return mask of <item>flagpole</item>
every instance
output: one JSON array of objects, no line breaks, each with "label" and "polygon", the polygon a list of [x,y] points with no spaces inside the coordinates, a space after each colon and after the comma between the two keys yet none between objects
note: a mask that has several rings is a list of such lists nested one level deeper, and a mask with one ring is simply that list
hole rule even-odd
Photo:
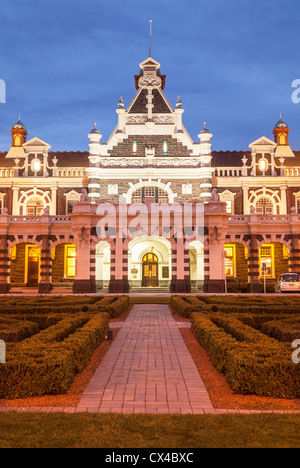
[{"label": "flagpole", "polygon": [[152,57],[152,20],[150,20],[150,43],[149,56]]}]

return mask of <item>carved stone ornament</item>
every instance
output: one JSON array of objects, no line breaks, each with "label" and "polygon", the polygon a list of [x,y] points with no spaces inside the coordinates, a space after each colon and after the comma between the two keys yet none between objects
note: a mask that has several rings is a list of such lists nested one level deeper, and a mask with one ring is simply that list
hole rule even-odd
[{"label": "carved stone ornament", "polygon": [[146,115],[142,115],[144,116],[129,116],[127,120],[127,123],[130,124],[143,124],[147,122],[148,118]]},{"label": "carved stone ornament", "polygon": [[85,189],[83,189],[82,192],[80,199],[81,202],[88,201],[88,197],[87,190]]},{"label": "carved stone ornament", "polygon": [[217,192],[217,189],[215,188],[213,188],[211,196],[211,201],[216,202],[220,201],[219,200],[219,196]]},{"label": "carved stone ornament", "polygon": [[160,77],[158,76],[148,75],[150,76],[145,75],[147,76],[142,76],[139,80],[139,86],[142,88],[147,88],[148,86],[157,88],[161,87],[162,83],[162,81]]},{"label": "carved stone ornament", "polygon": [[[155,158],[151,161],[152,166],[163,167],[199,167],[200,163],[199,158],[160,158]],[[111,158],[102,158],[100,162],[102,167],[131,167],[129,166],[138,167],[144,167],[148,165],[148,160],[143,158],[132,158],[128,157],[122,158]]]},{"label": "carved stone ornament", "polygon": [[174,121],[173,117],[167,116],[156,116],[158,117],[153,117],[153,121],[154,123],[163,124],[170,124],[174,123]]}]

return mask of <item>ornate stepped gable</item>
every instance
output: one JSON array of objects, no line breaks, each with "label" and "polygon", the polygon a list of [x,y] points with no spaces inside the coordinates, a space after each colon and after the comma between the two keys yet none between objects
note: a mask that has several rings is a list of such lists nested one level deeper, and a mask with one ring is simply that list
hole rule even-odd
[{"label": "ornate stepped gable", "polygon": [[[136,152],[134,156],[139,157],[145,157],[145,151],[150,147],[154,148],[156,157],[188,157],[192,155],[192,151],[170,135],[133,135],[135,136],[130,136],[123,141],[117,144],[113,149],[108,151],[109,156],[116,157],[133,156],[133,145],[135,141],[136,144]],[[164,154],[164,143],[167,143],[167,152]]]}]

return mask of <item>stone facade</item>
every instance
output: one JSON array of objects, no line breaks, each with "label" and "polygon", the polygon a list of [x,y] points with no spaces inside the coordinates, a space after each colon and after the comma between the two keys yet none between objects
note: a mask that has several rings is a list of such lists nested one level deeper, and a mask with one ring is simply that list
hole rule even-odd
[{"label": "stone facade", "polygon": [[[268,260],[271,266],[267,282],[268,290],[272,290],[277,276],[288,271],[300,273],[300,152],[292,151],[288,139],[290,129],[281,119],[274,127],[272,140],[264,136],[249,144],[249,151],[212,151],[212,135],[205,124],[199,135],[199,140],[194,143],[183,124],[183,105],[179,97],[173,109],[165,94],[166,76],[160,74],[160,64],[151,57],[140,64],[141,72],[135,76],[136,93],[127,109],[121,97],[116,111],[118,116],[117,124],[106,144],[95,124],[89,135],[89,152],[52,152],[49,144],[36,137],[26,141],[27,131],[21,121],[17,122],[12,129],[12,145],[9,151],[0,153],[0,251],[0,292],[7,293],[12,286],[28,284],[28,245],[39,247],[39,291],[46,294],[55,285],[73,285],[74,292],[93,292],[107,289],[113,292],[127,292],[131,289],[146,288],[145,283],[174,292],[189,292],[193,287],[195,291],[219,292],[226,291],[224,244],[234,247],[234,275],[226,278],[229,290],[262,291],[263,279],[261,272],[264,246],[272,246]],[[182,239],[178,236],[175,215],[171,213],[168,223],[158,218],[155,232],[138,231],[133,214],[135,210],[131,205],[141,201],[148,211],[157,203],[188,210],[180,218],[188,223]],[[106,211],[113,210],[119,222],[120,200],[127,217],[128,226],[107,226]],[[66,256],[66,245],[75,245],[74,256]],[[66,277],[67,267],[74,273],[74,277]],[[151,255],[152,263],[144,261]]]}]

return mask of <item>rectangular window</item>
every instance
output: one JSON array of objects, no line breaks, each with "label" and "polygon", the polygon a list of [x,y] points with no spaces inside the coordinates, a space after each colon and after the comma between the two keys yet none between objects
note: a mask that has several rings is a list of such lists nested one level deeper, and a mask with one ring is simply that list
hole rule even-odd
[{"label": "rectangular window", "polygon": [[68,278],[74,278],[75,276],[76,253],[75,246],[71,245],[67,245],[65,249],[65,276]]},{"label": "rectangular window", "polygon": [[226,277],[234,277],[235,275],[235,245],[226,245],[225,244],[224,249],[226,255],[225,259],[225,263]]},{"label": "rectangular window", "polygon": [[274,250],[273,245],[265,245],[260,248],[260,276],[263,277],[265,276],[270,278],[274,277]]},{"label": "rectangular window", "polygon": [[168,143],[166,142],[164,142],[163,149],[163,151],[165,154],[168,153]]},{"label": "rectangular window", "polygon": [[137,142],[133,142],[133,153],[137,153]]},{"label": "rectangular window", "polygon": [[296,201],[297,214],[300,214],[300,198],[297,198]]},{"label": "rectangular window", "polygon": [[233,202],[231,201],[226,201],[226,208],[227,214],[233,214]]}]

